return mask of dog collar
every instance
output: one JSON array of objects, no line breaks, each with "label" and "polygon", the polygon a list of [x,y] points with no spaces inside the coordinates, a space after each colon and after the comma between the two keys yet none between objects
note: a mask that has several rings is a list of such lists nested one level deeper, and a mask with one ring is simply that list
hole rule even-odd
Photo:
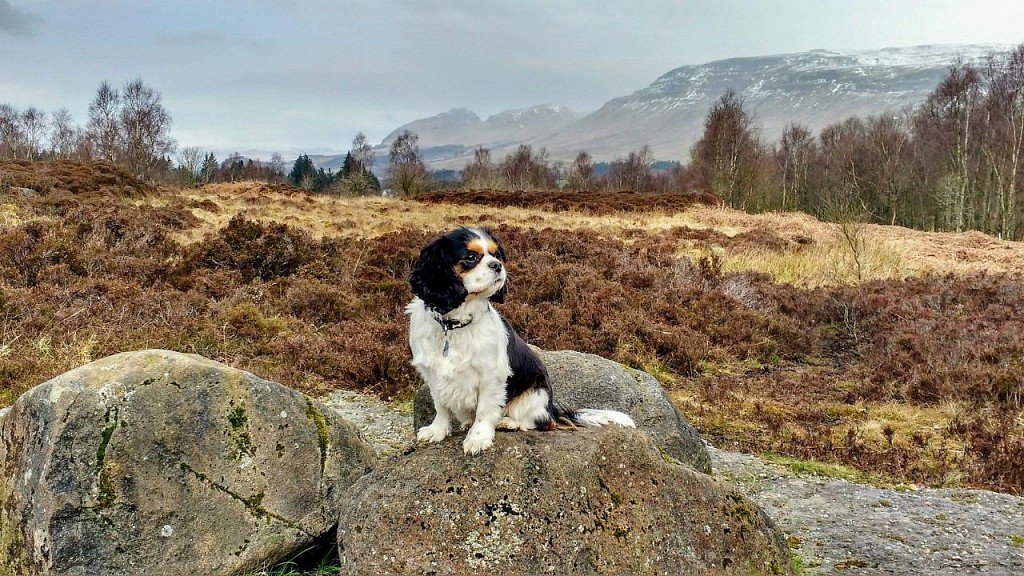
[{"label": "dog collar", "polygon": [[447,332],[468,326],[475,320],[471,314],[466,322],[450,319],[446,319],[442,317],[434,316],[434,318],[441,326],[444,332]]},{"label": "dog collar", "polygon": [[451,331],[466,327],[472,323],[474,319],[472,315],[470,315],[468,320],[464,322],[455,320],[447,319],[437,316],[432,316],[442,327],[444,338],[442,349],[442,356],[447,357],[448,356],[450,344],[448,335]]}]

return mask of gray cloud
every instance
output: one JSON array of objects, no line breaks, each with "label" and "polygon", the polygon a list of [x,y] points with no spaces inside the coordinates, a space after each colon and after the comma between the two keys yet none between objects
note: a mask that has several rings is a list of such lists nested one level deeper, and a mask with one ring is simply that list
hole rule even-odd
[{"label": "gray cloud", "polygon": [[[359,130],[376,142],[402,123],[457,107],[469,107],[482,116],[550,101],[584,112],[596,109],[609,99],[636,91],[675,67],[723,58],[796,52],[817,48],[863,49],[933,43],[1020,43],[1024,4],[1019,0],[976,0],[966,3],[943,0],[775,0],[642,0],[626,3],[609,0],[389,0],[224,0],[215,3],[192,0],[0,0],[0,102],[53,110],[66,107],[82,122],[98,83],[105,78],[117,86],[137,76],[161,91],[174,118],[173,135],[184,144],[196,144],[222,152],[262,149],[281,152],[343,150]],[[46,33],[47,42],[28,42],[11,37],[12,28]]]},{"label": "gray cloud", "polygon": [[36,14],[20,9],[13,5],[7,0],[0,0],[0,34],[8,34],[14,36],[29,36],[35,34],[38,30],[39,26],[42,22],[42,18]]}]

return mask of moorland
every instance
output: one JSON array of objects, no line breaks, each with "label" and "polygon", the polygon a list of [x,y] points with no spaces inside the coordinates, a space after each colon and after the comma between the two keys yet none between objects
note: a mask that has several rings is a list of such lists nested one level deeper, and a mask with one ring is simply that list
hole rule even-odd
[{"label": "moorland", "polygon": [[410,198],[324,196],[282,184],[235,182],[186,187],[149,185],[109,162],[0,162],[0,407],[40,382],[93,359],[130,349],[163,348],[205,355],[317,396],[340,388],[365,391],[397,404],[408,403],[419,382],[408,361],[403,308],[410,296],[405,276],[421,245],[447,228],[470,224],[490,226],[507,246],[513,285],[503,311],[528,342],[547,349],[575,349],[605,356],[656,375],[680,410],[716,445],[810,462],[839,464],[876,483],[982,487],[1013,493],[1024,492],[1024,341],[1019,312],[1024,306],[1024,245],[975,232],[926,232],[874,224],[822,222],[807,214],[780,212],[753,215],[723,207],[712,196],[684,194],[575,193],[441,192]]}]

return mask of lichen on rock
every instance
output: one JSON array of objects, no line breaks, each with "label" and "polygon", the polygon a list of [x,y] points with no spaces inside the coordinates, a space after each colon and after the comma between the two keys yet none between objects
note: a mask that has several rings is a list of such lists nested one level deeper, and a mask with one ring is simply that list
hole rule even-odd
[{"label": "lichen on rock", "polygon": [[436,445],[417,447],[386,461],[352,487],[340,515],[338,539],[343,575],[480,574],[527,575],[552,573],[559,574],[791,574],[789,554],[781,535],[764,513],[732,488],[690,468],[664,459],[652,440],[640,431],[612,427],[571,431],[498,433],[494,448],[476,457],[467,457],[453,438]]},{"label": "lichen on rock", "polygon": [[[0,575],[93,574],[229,575],[269,564],[304,548],[333,527],[343,491],[375,465],[375,455],[351,424],[294,390],[198,356],[151,349],[112,356],[73,370],[26,392],[0,421]],[[283,419],[281,414],[313,414],[308,418]]]}]

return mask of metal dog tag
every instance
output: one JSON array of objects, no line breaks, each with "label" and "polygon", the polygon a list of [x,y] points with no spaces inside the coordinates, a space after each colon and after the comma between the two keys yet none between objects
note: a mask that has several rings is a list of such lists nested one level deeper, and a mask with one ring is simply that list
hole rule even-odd
[{"label": "metal dog tag", "polygon": [[442,355],[443,357],[447,357],[449,349],[449,341],[446,339],[443,346]]}]

